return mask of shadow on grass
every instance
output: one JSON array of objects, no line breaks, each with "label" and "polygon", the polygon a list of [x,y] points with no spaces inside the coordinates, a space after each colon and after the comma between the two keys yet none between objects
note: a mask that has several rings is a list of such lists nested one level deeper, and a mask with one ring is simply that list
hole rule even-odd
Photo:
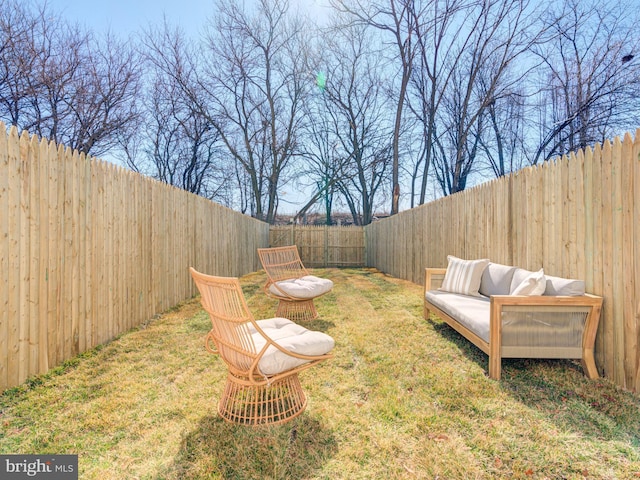
[{"label": "shadow on grass", "polygon": [[478,365],[487,372],[488,370],[488,357],[478,348],[447,324],[442,321],[434,321],[432,318],[426,321],[432,325],[433,329],[443,337],[455,345],[462,354],[467,358]]},{"label": "shadow on grass", "polygon": [[302,479],[311,477],[337,452],[337,442],[332,433],[324,427],[316,420],[305,414],[283,425],[251,427],[234,425],[226,422],[216,415],[203,417],[197,428],[183,440],[180,450],[167,474],[157,478],[194,479],[214,478],[235,479]]},{"label": "shadow on grass", "polygon": [[518,360],[509,360],[507,367],[503,369],[502,388],[519,401],[531,408],[537,410],[563,429],[578,432],[586,437],[592,437],[603,441],[628,440],[635,448],[640,448],[640,398],[615,386],[612,382],[604,379],[591,380],[586,377],[580,364],[576,361],[560,360]]},{"label": "shadow on grass", "polygon": [[320,317],[315,319],[307,321],[297,321],[298,324],[310,330],[324,332],[328,332],[331,328],[335,327],[335,323],[324,319]]},{"label": "shadow on grass", "polygon": [[[579,361],[550,359],[502,359],[501,389],[526,406],[538,412],[563,429],[606,441],[628,439],[633,446],[640,448],[640,398],[615,386],[612,382],[604,379],[591,380],[586,377]],[[429,322],[436,332],[456,346],[460,353],[483,369],[488,376],[488,356],[445,323],[440,323],[430,318]]]}]

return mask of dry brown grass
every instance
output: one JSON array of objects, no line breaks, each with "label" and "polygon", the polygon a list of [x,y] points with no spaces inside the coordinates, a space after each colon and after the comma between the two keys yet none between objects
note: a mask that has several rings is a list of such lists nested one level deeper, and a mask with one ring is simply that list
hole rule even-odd
[{"label": "dry brown grass", "polygon": [[[226,424],[216,414],[216,404],[226,375],[223,363],[205,351],[202,343],[210,321],[193,299],[138,329],[0,397],[0,453],[78,453],[82,479],[379,479],[470,479],[514,478],[531,479],[640,479],[640,399],[605,380],[586,380],[579,365],[562,361],[504,361],[503,381],[497,383],[486,376],[487,357],[437,319],[422,320],[421,287],[368,269],[329,269],[314,272],[335,280],[334,291],[316,301],[321,317],[305,326],[330,333],[336,340],[335,358],[300,375],[310,403],[305,413],[291,423],[276,427],[247,428]],[[250,307],[258,318],[272,316],[275,305],[261,291],[265,276],[256,272],[241,279]]]}]

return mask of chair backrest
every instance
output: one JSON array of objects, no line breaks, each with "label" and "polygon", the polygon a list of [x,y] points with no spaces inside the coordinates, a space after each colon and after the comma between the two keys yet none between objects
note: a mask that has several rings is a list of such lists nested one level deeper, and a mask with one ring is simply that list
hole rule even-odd
[{"label": "chair backrest", "polygon": [[248,308],[239,282],[237,278],[211,276],[198,272],[191,267],[190,271],[193,279],[201,295],[201,302],[203,307],[209,315],[212,323],[211,333],[219,353],[223,359],[234,373],[242,375],[247,374],[258,355],[251,334],[255,320]]},{"label": "chair backrest", "polygon": [[283,280],[298,278],[309,275],[301,260],[296,245],[289,246],[268,248],[258,248],[258,254],[263,267],[271,283],[274,283]]}]

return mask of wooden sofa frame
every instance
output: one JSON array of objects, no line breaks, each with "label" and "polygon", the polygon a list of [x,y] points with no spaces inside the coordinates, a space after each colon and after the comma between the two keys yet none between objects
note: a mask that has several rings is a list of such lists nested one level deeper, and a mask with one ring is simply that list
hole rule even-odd
[{"label": "wooden sofa frame", "polygon": [[[442,282],[447,268],[427,268],[425,273],[424,306],[424,318],[428,319],[431,311],[489,356],[489,378],[499,380],[501,376],[501,358],[551,358],[580,359],[586,376],[592,380],[599,377],[594,358],[594,345],[603,301],[602,297],[588,294],[581,296],[525,296],[495,295],[490,297],[490,326],[488,343],[442,310],[428,301],[426,297],[426,291],[438,289]],[[506,347],[502,346],[503,324],[503,312],[523,310],[553,312],[568,312],[583,311],[587,314],[582,335],[582,347],[577,352],[575,348],[559,349],[551,349],[538,346],[524,345],[520,348],[512,346]]]}]

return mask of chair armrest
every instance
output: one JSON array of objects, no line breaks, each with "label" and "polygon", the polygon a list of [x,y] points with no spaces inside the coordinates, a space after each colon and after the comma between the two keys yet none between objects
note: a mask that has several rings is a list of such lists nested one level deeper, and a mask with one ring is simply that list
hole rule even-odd
[{"label": "chair armrest", "polygon": [[[269,277],[263,287],[264,292],[268,297],[279,300],[283,299],[294,300],[296,298],[288,294],[280,288],[277,284],[279,282],[271,280]],[[278,292],[278,294],[274,294],[271,290],[272,285]]]},{"label": "chair armrest", "polygon": [[210,353],[215,354],[219,354],[219,353],[216,342],[215,341],[215,336],[213,332],[213,330],[212,330],[210,331],[209,331],[205,339],[205,349]]}]

